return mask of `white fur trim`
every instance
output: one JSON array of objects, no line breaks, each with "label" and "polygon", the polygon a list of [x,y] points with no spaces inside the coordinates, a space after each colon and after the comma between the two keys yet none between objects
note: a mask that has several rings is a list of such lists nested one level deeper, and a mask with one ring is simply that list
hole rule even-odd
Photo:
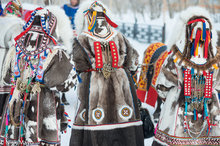
[{"label": "white fur trim", "polygon": [[113,35],[107,39],[103,38],[95,37],[97,36],[92,36],[86,33],[82,32],[81,36],[82,35],[84,35],[94,40],[94,41],[107,42],[112,41],[110,40],[114,39],[114,37],[119,33],[113,29]]},{"label": "white fur trim", "polygon": [[[189,7],[189,8],[180,13],[180,15],[175,19],[176,23],[174,24],[173,28],[175,28],[171,34],[169,35],[168,40],[166,43],[168,47],[169,51],[173,45],[176,44],[179,48],[179,49],[183,49],[185,44],[185,31],[186,25],[189,19],[194,16],[203,16],[207,18],[210,22],[212,25],[212,42],[214,54],[216,53],[216,48],[218,38],[217,33],[215,29],[213,24],[214,24],[209,13],[206,9],[199,7]],[[181,51],[183,50],[179,50]]]},{"label": "white fur trim", "polygon": [[56,54],[58,54],[59,51],[61,51],[57,48],[58,49],[52,49],[52,53],[51,54],[50,52],[46,58],[45,62],[43,64],[43,69],[41,70],[45,71],[51,61]]},{"label": "white fur trim", "polygon": [[107,124],[92,126],[84,126],[74,125],[73,124],[72,129],[83,130],[89,130],[93,131],[100,130],[111,130],[120,128],[124,128],[134,126],[141,126],[143,124],[142,121],[137,121],[133,122],[120,123],[114,124]]},{"label": "white fur trim", "polygon": [[[118,113],[121,119],[122,119],[126,121],[128,121],[132,116],[133,112],[132,108],[127,105],[123,105],[118,111]],[[124,115],[121,113],[123,113],[127,111],[122,111],[126,108],[129,110],[128,113],[125,113],[129,115]]]},{"label": "white fur trim", "polygon": [[16,53],[15,46],[12,46],[9,50],[6,56],[2,69],[2,75],[1,73],[2,77],[1,75],[2,79],[1,77],[1,82],[4,82],[5,83],[3,79],[7,74],[8,69],[11,67],[12,70],[14,67],[15,60],[16,56]]},{"label": "white fur trim", "polygon": [[57,26],[55,31],[58,36],[57,40],[60,37],[62,41],[64,46],[65,46],[65,50],[66,50],[68,54],[70,54],[72,50],[72,46],[74,37],[73,30],[71,26],[71,23],[69,19],[66,15],[63,9],[57,6],[49,6],[45,8],[47,9],[55,15],[57,19]]},{"label": "white fur trim", "polygon": [[14,101],[18,101],[20,97],[20,91],[16,88],[18,87],[16,87],[13,92],[12,98],[11,99],[9,103],[9,107],[11,107],[14,103]]},{"label": "white fur trim", "polygon": [[85,121],[85,117],[83,117],[83,115],[86,111],[86,109],[83,109],[81,113],[79,115],[82,121]]},{"label": "white fur trim", "polygon": [[[5,43],[9,43],[8,46],[14,43],[14,37],[15,37],[20,34],[23,30],[22,29],[23,24],[24,26],[24,21],[21,19],[17,17],[11,16],[13,17],[6,16],[8,17],[0,17],[0,27],[1,25],[0,34],[1,34],[0,37],[0,46],[3,47],[7,47]],[[12,41],[10,42],[4,42],[6,41]],[[12,38],[7,38],[10,37]]]}]

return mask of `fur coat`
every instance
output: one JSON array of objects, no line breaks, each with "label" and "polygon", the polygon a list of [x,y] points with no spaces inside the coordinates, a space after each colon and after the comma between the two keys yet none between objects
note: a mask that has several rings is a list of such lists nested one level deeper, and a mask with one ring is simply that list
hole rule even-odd
[{"label": "fur coat", "polygon": [[95,40],[90,38],[85,35],[80,35],[77,42],[74,43],[73,54],[76,70],[80,73],[80,77],[82,81],[78,86],[78,93],[79,103],[73,127],[72,128],[72,133],[70,145],[83,146],[89,145],[93,146],[98,145],[104,145],[108,146],[112,145],[133,146],[139,146],[144,144],[143,140],[142,121],[140,121],[140,117],[134,85],[129,71],[134,65],[134,61],[138,56],[136,51],[132,48],[127,40],[119,33],[111,40],[115,42],[119,53],[119,65],[124,67],[114,70],[108,79],[105,79],[102,73],[97,71],[87,71],[94,66],[95,60],[93,44]]},{"label": "fur coat", "polygon": [[[43,145],[47,144],[52,145],[60,145],[60,133],[62,121],[65,120],[64,115],[64,109],[60,102],[59,95],[55,87],[63,85],[68,78],[73,66],[70,62],[70,59],[66,53],[66,49],[64,45],[57,45],[56,37],[58,38],[64,32],[61,32],[62,28],[58,29],[61,23],[56,13],[60,12],[65,19],[65,15],[63,10],[56,9],[57,11],[53,13],[47,9],[37,8],[32,14],[29,22],[25,24],[23,32],[15,38],[16,45],[12,47],[7,54],[3,71],[3,80],[8,84],[12,84],[10,96],[7,100],[8,100],[3,113],[3,118],[0,131],[0,138],[2,143],[12,144],[37,145]],[[69,28],[67,23],[65,28],[71,30],[70,22],[69,21]],[[65,44],[66,40],[70,43],[68,39],[61,41]],[[66,17],[66,22],[68,22],[68,18]],[[47,27],[43,26],[47,23]]]},{"label": "fur coat", "polygon": [[[220,145],[220,107],[218,94],[219,90],[219,86],[220,74],[219,70],[220,60],[220,51],[216,44],[217,37],[214,29],[212,25],[210,17],[207,11],[201,8],[193,7],[186,10],[181,13],[177,22],[176,29],[173,33],[173,37],[168,45],[170,47],[170,54],[166,59],[163,65],[156,84],[158,93],[161,97],[166,99],[161,112],[158,124],[158,126],[153,145],[158,145],[158,143],[165,145]],[[194,50],[194,44],[199,44]],[[206,31],[206,38],[204,38],[204,34]],[[205,32],[202,34],[199,32],[201,31]],[[203,37],[203,40],[199,40]],[[207,39],[209,37],[212,39]]]}]

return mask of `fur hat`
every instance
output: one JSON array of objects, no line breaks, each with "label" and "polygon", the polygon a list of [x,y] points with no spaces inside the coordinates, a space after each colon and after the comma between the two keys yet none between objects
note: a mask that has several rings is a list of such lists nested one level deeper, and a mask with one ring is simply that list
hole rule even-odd
[{"label": "fur hat", "polygon": [[209,21],[212,26],[209,27],[213,28],[211,30],[212,34],[212,38],[211,42],[213,47],[213,51],[215,55],[216,53],[216,47],[218,38],[217,33],[212,24],[213,24],[213,22],[209,13],[206,9],[199,7],[190,7],[180,13],[178,17],[176,18],[176,22],[173,28],[174,28],[173,31],[168,38],[167,45],[168,45],[168,49],[171,49],[173,45],[176,45],[179,49],[182,53],[183,52],[186,41],[186,27],[189,20],[193,17],[204,17]]},{"label": "fur hat", "polygon": [[96,2],[100,5],[105,9],[105,13],[108,17],[108,18],[112,20],[114,19],[113,16],[110,11],[102,2],[93,0],[88,0],[90,1],[85,1],[85,2],[79,5],[79,8],[75,16],[75,22],[74,22],[76,27],[76,31],[78,35],[82,33],[83,31],[87,31],[88,29],[88,25],[89,25],[86,19],[85,18],[85,14],[84,12],[88,10],[91,6],[92,4]]}]

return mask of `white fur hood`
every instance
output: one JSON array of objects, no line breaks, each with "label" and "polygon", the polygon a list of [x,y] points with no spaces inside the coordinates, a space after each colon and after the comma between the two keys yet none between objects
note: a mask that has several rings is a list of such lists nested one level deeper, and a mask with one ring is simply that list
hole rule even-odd
[{"label": "white fur hood", "polygon": [[95,2],[95,1],[103,6],[106,10],[106,14],[114,23],[114,17],[109,9],[99,0],[97,1],[97,0],[88,0],[79,5],[79,8],[75,16],[75,22],[74,22],[76,27],[76,31],[78,35],[82,33],[83,31],[87,30],[88,26],[88,24],[86,24],[84,13],[84,11],[88,10],[90,8],[91,4]]},{"label": "white fur hood", "polygon": [[57,6],[49,6],[45,8],[47,9],[55,15],[57,19],[57,24],[56,33],[58,36],[62,41],[68,54],[70,54],[72,50],[72,46],[74,37],[73,32],[71,25],[71,23],[68,17],[65,13],[63,9]]},{"label": "white fur hood", "polygon": [[[212,26],[212,42],[213,48],[217,49],[216,48],[218,38],[217,33],[213,25],[213,22],[209,13],[206,9],[199,7],[190,7],[180,13],[175,20],[175,25],[171,28],[174,28],[173,31],[168,38],[168,40],[166,44],[168,45],[168,49],[171,49],[174,44],[176,44],[179,48],[181,52],[185,44],[186,26],[189,19],[194,16],[203,16],[207,18],[211,22]],[[215,52],[216,52],[216,50],[212,50]]]}]

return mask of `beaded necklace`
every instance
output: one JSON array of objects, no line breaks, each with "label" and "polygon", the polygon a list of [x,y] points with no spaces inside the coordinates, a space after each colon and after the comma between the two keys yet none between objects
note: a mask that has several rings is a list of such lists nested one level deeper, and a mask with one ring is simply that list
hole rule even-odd
[{"label": "beaded necklace", "polygon": [[[192,137],[191,133],[195,134],[199,134],[196,137],[196,138],[200,136],[206,125],[208,123],[207,134],[209,134],[212,126],[216,126],[215,124],[211,124],[209,119],[207,103],[209,101],[211,101],[212,95],[212,86],[213,76],[213,72],[209,72],[203,71],[203,73],[202,75],[194,74],[194,70],[193,68],[191,69],[185,69],[184,72],[184,88],[185,104],[184,123],[184,129],[185,133],[187,131],[190,136]],[[191,131],[187,121],[187,113],[190,108],[192,112],[193,110],[194,116],[194,120],[198,120],[198,112],[199,112],[203,111],[204,113],[203,118],[207,120],[203,123],[203,125],[201,131],[198,133],[193,132]]]}]

